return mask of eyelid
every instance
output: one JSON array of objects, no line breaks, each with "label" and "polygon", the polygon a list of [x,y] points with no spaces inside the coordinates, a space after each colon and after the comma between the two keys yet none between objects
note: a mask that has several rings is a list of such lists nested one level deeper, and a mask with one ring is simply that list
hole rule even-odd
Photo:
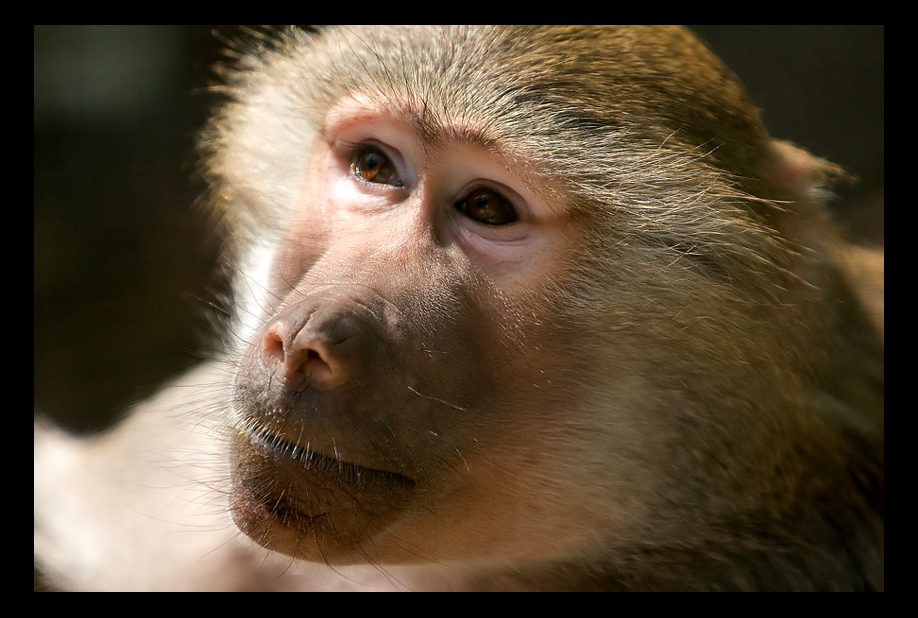
[{"label": "eyelid", "polygon": [[529,204],[525,198],[517,192],[502,182],[496,180],[485,178],[480,178],[464,185],[462,189],[457,192],[457,196],[454,203],[463,199],[475,191],[482,189],[493,192],[498,194],[512,206],[518,217],[517,221],[523,221],[529,219],[531,215]]}]

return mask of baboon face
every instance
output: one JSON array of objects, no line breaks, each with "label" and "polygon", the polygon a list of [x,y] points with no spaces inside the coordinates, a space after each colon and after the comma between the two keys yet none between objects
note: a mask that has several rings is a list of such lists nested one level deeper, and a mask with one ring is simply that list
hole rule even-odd
[{"label": "baboon face", "polygon": [[772,453],[770,435],[798,428],[797,353],[811,318],[797,242],[783,231],[769,164],[769,139],[740,88],[715,58],[681,29],[412,29],[389,32],[341,28],[310,38],[292,34],[243,68],[233,83],[236,99],[215,121],[209,136],[217,192],[241,246],[239,352],[233,399],[234,519],[258,543],[293,556],[331,563],[541,559],[591,553],[595,538],[679,535],[687,518],[671,516],[673,505],[696,505],[698,520],[769,492],[760,461]]},{"label": "baboon face", "polygon": [[[408,560],[464,554],[507,542],[521,552],[532,552],[524,524],[514,533],[522,509],[542,508],[528,494],[564,455],[543,436],[560,431],[572,407],[561,389],[573,370],[562,332],[572,325],[551,308],[550,290],[577,255],[578,225],[531,170],[514,173],[515,161],[467,131],[473,119],[455,119],[438,139],[425,138],[393,98],[387,106],[348,99],[333,105],[314,141],[297,203],[275,254],[269,280],[271,302],[261,327],[246,349],[236,383],[236,520],[245,531],[267,546],[297,556],[340,563],[362,559]],[[546,525],[566,527],[549,512]]]}]

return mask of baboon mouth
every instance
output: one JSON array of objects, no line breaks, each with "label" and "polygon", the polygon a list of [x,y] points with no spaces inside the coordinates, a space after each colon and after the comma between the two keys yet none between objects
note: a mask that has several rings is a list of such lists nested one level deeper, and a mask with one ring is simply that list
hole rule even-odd
[{"label": "baboon mouth", "polygon": [[387,479],[391,481],[414,482],[410,478],[396,472],[364,466],[326,455],[288,440],[275,434],[264,428],[256,428],[242,432],[252,447],[265,453],[277,461],[296,462],[307,472],[331,474],[337,475],[339,482],[360,484]]},{"label": "baboon mouth", "polygon": [[401,516],[409,506],[417,485],[416,481],[399,473],[363,466],[317,452],[281,437],[262,426],[239,430],[233,442],[233,489],[231,503],[233,518],[242,531],[263,546],[295,557],[313,560],[326,560],[338,556],[349,556],[364,542],[371,538],[393,520]]}]

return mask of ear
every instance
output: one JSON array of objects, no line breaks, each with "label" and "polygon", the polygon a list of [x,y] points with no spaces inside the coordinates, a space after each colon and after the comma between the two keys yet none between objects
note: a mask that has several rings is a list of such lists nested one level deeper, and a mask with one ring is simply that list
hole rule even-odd
[{"label": "ear", "polygon": [[[854,183],[857,179],[839,166],[820,158],[789,142],[775,140],[770,144],[769,180],[789,195],[794,203],[791,209],[799,220],[799,215],[819,213],[816,218],[810,220],[809,230],[806,234],[812,243],[814,235],[831,239],[824,245],[832,256],[834,264],[847,282],[873,326],[882,338],[884,333],[885,285],[884,276],[885,258],[883,249],[861,247],[845,241],[841,237],[831,233],[832,226],[818,206],[827,203],[833,196],[832,190],[837,187]],[[795,225],[796,232],[800,234],[801,226]],[[822,229],[812,229],[814,225]]]},{"label": "ear", "polygon": [[857,179],[838,165],[812,155],[805,150],[787,141],[773,140],[770,145],[768,169],[769,180],[781,187],[794,198],[801,201],[824,203],[831,199],[833,188],[853,184]]}]

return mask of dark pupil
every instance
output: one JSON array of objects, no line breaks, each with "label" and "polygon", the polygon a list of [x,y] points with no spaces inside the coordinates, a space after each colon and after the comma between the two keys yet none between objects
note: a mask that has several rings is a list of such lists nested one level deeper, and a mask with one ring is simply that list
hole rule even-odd
[{"label": "dark pupil", "polygon": [[371,151],[365,153],[358,167],[359,175],[365,180],[373,180],[380,172],[382,167],[381,162],[381,158],[375,153]]},{"label": "dark pupil", "polygon": [[456,208],[474,220],[491,225],[505,225],[517,221],[517,216],[513,207],[507,200],[497,193],[488,189],[476,189],[469,194],[465,200],[456,203]]}]

